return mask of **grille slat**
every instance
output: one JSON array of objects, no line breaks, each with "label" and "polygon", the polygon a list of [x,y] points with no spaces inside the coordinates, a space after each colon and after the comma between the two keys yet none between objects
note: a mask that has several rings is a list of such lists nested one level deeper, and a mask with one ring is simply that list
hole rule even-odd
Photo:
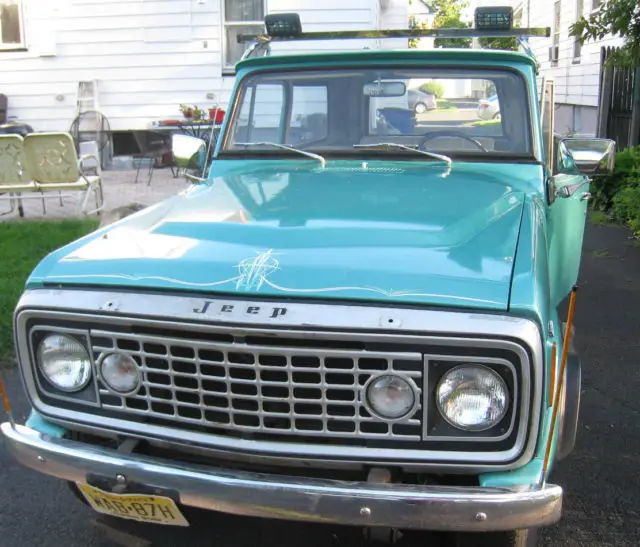
[{"label": "grille slat", "polygon": [[331,439],[397,439],[420,442],[422,426],[420,405],[413,415],[398,423],[390,424],[370,415],[363,406],[361,388],[371,376],[389,371],[400,371],[422,389],[423,355],[412,351],[400,352],[354,349],[345,349],[249,344],[242,339],[237,343],[102,331],[91,331],[92,347],[95,354],[107,353],[116,348],[123,348],[139,362],[144,386],[136,395],[118,396],[100,384],[99,397],[102,407],[159,420],[169,425],[196,424],[218,434],[236,431],[244,433],[267,433],[275,439],[294,435],[302,439],[324,438],[326,442]]}]

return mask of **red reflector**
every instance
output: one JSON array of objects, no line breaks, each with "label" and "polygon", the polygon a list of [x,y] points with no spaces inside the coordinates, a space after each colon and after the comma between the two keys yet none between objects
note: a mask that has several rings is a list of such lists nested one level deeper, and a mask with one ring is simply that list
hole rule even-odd
[{"label": "red reflector", "polygon": [[487,108],[490,106],[487,104],[481,104],[480,103],[479,108]]}]

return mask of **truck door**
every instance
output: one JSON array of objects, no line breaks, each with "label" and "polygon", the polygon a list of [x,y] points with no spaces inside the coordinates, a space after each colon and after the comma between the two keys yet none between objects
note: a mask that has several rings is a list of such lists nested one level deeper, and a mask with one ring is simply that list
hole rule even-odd
[{"label": "truck door", "polygon": [[[575,173],[558,173],[558,159],[562,138],[554,133],[554,114],[555,110],[554,91],[554,80],[545,78],[542,89],[543,95],[541,103],[542,111],[542,127],[549,181],[547,197],[550,203],[548,215],[549,260],[550,304],[556,308],[567,295],[578,278],[581,257],[589,194],[589,178],[575,170]],[[557,193],[564,187],[574,187],[574,184],[580,188],[569,197],[558,197]]]}]

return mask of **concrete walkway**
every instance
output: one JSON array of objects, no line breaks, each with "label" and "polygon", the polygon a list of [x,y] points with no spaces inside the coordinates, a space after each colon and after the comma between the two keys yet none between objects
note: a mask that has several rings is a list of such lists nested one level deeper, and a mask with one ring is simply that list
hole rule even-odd
[{"label": "concrete walkway", "polygon": [[[136,170],[111,170],[103,171],[102,176],[105,201],[105,212],[126,205],[134,203],[145,205],[151,205],[178,193],[189,186],[189,182],[181,175],[174,179],[170,168],[162,168],[154,169],[151,180],[151,184],[147,186],[148,176],[148,170],[143,167],[140,171],[137,184],[134,182],[136,177]],[[24,220],[43,219],[54,219],[78,217],[77,208],[77,199],[83,199],[83,193],[79,192],[67,194],[63,200],[64,206],[60,206],[57,192],[46,193],[45,203],[46,214],[43,210],[43,205],[41,197],[34,193],[24,195],[32,197],[23,200],[24,212]],[[20,220],[17,208],[13,213],[0,216],[0,221],[15,220]],[[9,207],[8,201],[3,201],[0,205],[0,211],[7,211]],[[94,199],[91,195],[92,205]]]}]

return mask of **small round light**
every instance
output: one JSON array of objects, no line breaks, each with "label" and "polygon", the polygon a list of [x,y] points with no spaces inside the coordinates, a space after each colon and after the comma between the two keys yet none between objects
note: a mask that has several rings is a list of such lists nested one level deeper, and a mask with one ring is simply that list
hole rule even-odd
[{"label": "small round light", "polygon": [[112,353],[105,356],[102,360],[100,366],[101,378],[110,390],[123,394],[133,393],[139,386],[140,382],[140,374],[138,366],[136,362],[130,355],[118,353]]},{"label": "small round light", "polygon": [[410,382],[402,377],[397,375],[386,374],[373,378],[368,384],[366,388],[366,398],[368,405],[372,411],[380,417],[384,419],[396,420],[405,417],[414,408],[416,401],[416,393],[414,388]]},{"label": "small round light", "polygon": [[49,334],[38,344],[37,355],[37,363],[46,380],[57,389],[68,392],[76,392],[81,390],[89,383],[91,376],[91,364],[88,352],[84,346],[76,339],[70,336],[61,334]]},{"label": "small round light", "polygon": [[491,428],[498,424],[506,415],[509,405],[509,394],[507,386],[501,376],[491,369],[483,365],[463,365],[454,368],[446,373],[439,382],[436,391],[436,402],[438,410],[446,421],[456,428],[468,431],[483,431]]}]

